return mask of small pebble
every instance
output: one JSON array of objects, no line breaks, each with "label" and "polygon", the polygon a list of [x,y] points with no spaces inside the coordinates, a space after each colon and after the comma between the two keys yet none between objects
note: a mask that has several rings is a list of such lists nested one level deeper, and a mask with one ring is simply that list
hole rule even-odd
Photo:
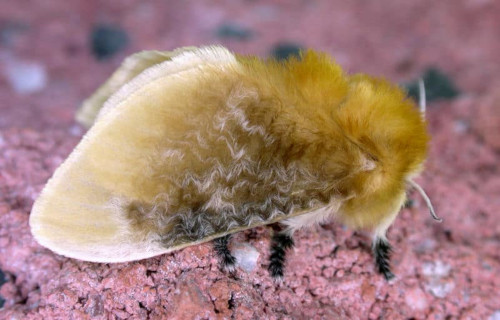
[{"label": "small pebble", "polygon": [[103,60],[111,57],[118,52],[124,48],[128,44],[129,40],[127,33],[120,28],[114,26],[106,25],[97,25],[93,30],[91,36],[91,47],[93,55],[99,60]]},{"label": "small pebble", "polygon": [[237,261],[237,265],[241,267],[244,271],[249,272],[253,271],[256,267],[258,258],[260,254],[254,247],[248,244],[238,244],[233,246],[232,252]]},{"label": "small pebble", "polygon": [[500,320],[500,310],[495,311],[490,317],[489,320]]},{"label": "small pebble", "polygon": [[[1,269],[0,270],[0,287],[6,282],[5,275]],[[5,302],[5,300],[1,295],[0,297],[0,308],[2,308]]]},{"label": "small pebble", "polygon": [[[442,99],[447,100],[453,99],[461,93],[449,76],[444,73],[438,69],[433,67],[429,67],[423,74],[422,79],[424,81],[426,94],[426,101],[429,102]],[[418,79],[412,82],[405,85],[408,91],[408,95],[417,101],[418,101],[419,97],[419,88]]]},{"label": "small pebble", "polygon": [[422,273],[426,276],[428,281],[425,285],[425,289],[436,297],[441,298],[445,298],[455,287],[455,283],[450,279],[446,279],[450,274],[451,266],[442,262],[438,260],[432,263],[425,263],[422,268]]},{"label": "small pebble", "polygon": [[274,46],[271,53],[274,58],[278,60],[286,60],[291,57],[293,56],[298,57],[300,57],[300,53],[303,49],[301,46],[293,43],[282,43]]},{"label": "small pebble", "polygon": [[5,62],[5,74],[10,85],[18,94],[31,94],[40,91],[46,87],[48,79],[45,66],[36,62],[16,60],[14,57]]},{"label": "small pebble", "polygon": [[233,23],[224,23],[217,28],[216,33],[218,37],[223,38],[229,38],[239,40],[246,40],[250,39],[254,35],[253,31],[240,25]]}]

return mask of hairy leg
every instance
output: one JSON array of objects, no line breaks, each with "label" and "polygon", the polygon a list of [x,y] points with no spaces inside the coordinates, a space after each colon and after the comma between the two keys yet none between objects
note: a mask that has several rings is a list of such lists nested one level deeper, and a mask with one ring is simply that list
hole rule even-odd
[{"label": "hairy leg", "polygon": [[390,269],[390,261],[391,247],[387,239],[379,237],[375,237],[372,248],[375,258],[376,265],[380,273],[383,274],[386,280],[391,280],[394,276]]},{"label": "hairy leg", "polygon": [[284,273],[284,266],[286,258],[286,251],[294,246],[294,242],[292,236],[287,232],[282,231],[274,233],[271,242],[270,257],[270,261],[268,269],[271,275],[274,279],[279,280],[283,277]]},{"label": "hairy leg", "polygon": [[213,240],[215,250],[219,258],[221,265],[223,269],[232,272],[235,268],[236,259],[231,253],[228,247],[228,243],[232,235],[227,235]]}]

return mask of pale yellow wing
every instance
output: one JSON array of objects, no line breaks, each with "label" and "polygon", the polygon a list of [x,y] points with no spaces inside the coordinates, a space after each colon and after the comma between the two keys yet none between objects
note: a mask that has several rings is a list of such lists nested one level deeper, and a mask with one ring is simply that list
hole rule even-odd
[{"label": "pale yellow wing", "polygon": [[68,158],[56,171],[33,206],[30,218],[31,232],[39,243],[60,254],[84,260],[100,262],[116,262],[134,260],[154,256],[176,248],[167,249],[151,239],[135,234],[121,212],[123,203],[132,199],[151,203],[151,189],[156,186],[149,185],[146,177],[148,170],[148,156],[156,151],[154,142],[168,136],[169,127],[168,121],[175,125],[175,110],[168,110],[169,105],[179,105],[177,96],[171,96],[170,91],[180,92],[184,89],[178,86],[197,85],[189,79],[196,79],[203,65],[209,65],[213,68],[222,68],[236,63],[234,56],[224,48],[210,47],[183,54],[174,59],[155,65],[142,73],[124,86],[105,103],[102,114]]},{"label": "pale yellow wing", "polygon": [[102,86],[97,89],[95,93],[83,102],[76,114],[76,119],[79,123],[88,128],[91,127],[104,104],[112,94],[116,93],[121,87],[147,69],[162,62],[170,60],[174,57],[184,52],[196,50],[196,47],[186,47],[171,51],[143,51],[132,55],[126,58],[121,65]]}]

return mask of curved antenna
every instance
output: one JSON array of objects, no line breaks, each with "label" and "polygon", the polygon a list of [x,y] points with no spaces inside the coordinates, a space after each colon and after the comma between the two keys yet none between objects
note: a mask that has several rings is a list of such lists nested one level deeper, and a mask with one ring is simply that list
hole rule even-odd
[{"label": "curved antenna", "polygon": [[424,81],[421,77],[418,81],[419,87],[419,103],[420,111],[423,117],[425,118],[426,108],[426,94]]},{"label": "curved antenna", "polygon": [[416,189],[421,195],[425,201],[430,211],[430,213],[433,219],[439,222],[441,222],[443,221],[441,217],[440,219],[436,214],[432,204],[429,198],[425,192],[422,187],[420,187],[417,183],[412,180],[408,180],[408,181],[412,187]]}]

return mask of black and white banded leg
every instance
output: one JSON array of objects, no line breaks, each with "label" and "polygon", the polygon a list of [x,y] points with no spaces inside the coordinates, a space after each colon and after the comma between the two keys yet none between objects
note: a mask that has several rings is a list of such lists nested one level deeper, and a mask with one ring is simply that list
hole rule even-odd
[{"label": "black and white banded leg", "polygon": [[376,237],[374,240],[372,249],[375,257],[375,261],[379,272],[384,275],[385,279],[389,281],[394,278],[394,274],[390,271],[390,261],[391,247],[386,238]]},{"label": "black and white banded leg", "polygon": [[213,245],[216,252],[219,258],[222,268],[227,271],[231,272],[235,270],[236,259],[231,253],[228,247],[228,243],[232,235],[227,235],[213,240],[214,244]]},{"label": "black and white banded leg", "polygon": [[270,261],[268,269],[272,277],[276,280],[282,280],[284,273],[284,268],[286,257],[286,251],[294,246],[294,242],[292,236],[287,232],[282,231],[274,233],[271,241],[270,256]]}]

